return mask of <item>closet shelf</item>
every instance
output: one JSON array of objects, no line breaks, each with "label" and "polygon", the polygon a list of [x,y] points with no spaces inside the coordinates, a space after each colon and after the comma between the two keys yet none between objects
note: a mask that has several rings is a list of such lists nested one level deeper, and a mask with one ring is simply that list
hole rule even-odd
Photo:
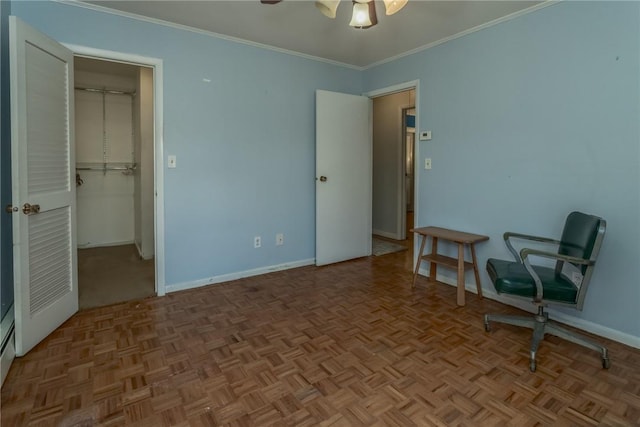
[{"label": "closet shelf", "polygon": [[137,167],[137,163],[117,163],[111,162],[107,163],[93,162],[87,162],[83,163],[76,163],[76,171],[134,171]]}]

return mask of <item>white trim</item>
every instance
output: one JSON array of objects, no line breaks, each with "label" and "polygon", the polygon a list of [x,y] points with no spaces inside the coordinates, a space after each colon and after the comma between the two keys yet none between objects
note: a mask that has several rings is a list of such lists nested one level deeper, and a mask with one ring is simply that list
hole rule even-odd
[{"label": "white trim", "polygon": [[398,236],[394,233],[392,233],[385,231],[373,229],[371,234],[379,236],[396,240],[398,240]]},{"label": "white trim", "polygon": [[101,247],[108,247],[119,246],[135,244],[133,240],[129,240],[127,241],[110,242],[100,243],[89,243],[85,244],[79,243],[77,245],[77,249],[85,249]]},{"label": "white trim", "polygon": [[211,277],[192,281],[168,285],[166,287],[167,293],[190,289],[206,286],[259,275],[306,266],[313,265],[315,264],[315,258],[311,258],[302,260],[248,270]]},{"label": "white trim", "polygon": [[236,37],[226,35],[189,26],[127,12],[112,9],[76,0],[51,0],[57,3],[82,8],[149,23],[209,36],[232,42],[269,50],[302,58],[352,69],[362,71],[423,51],[447,42],[519,17],[546,7],[554,5],[565,0],[544,0],[543,2],[477,26],[413,49],[367,65],[361,66],[346,63],[273,46]]},{"label": "white trim", "polygon": [[397,55],[378,61],[362,67],[361,70],[367,70],[386,63],[392,62],[401,58],[412,55],[462,37],[519,17],[546,7],[554,5],[565,0],[546,0],[542,2],[530,7],[493,20],[483,24],[471,28],[422,46],[413,49]]},{"label": "white trim", "polygon": [[155,197],[154,213],[155,255],[155,288],[157,296],[162,296],[166,294],[165,275],[165,254],[164,245],[165,239],[164,232],[165,228],[164,219],[164,163],[163,158],[164,154],[163,147],[163,63],[162,59],[155,58],[76,45],[62,43],[73,52],[74,56],[79,56],[103,60],[113,61],[141,66],[153,67],[154,101],[154,175]]},{"label": "white trim", "polygon": [[145,256],[143,253],[141,248],[138,242],[134,242],[136,249],[141,260],[150,260],[154,258],[154,256],[153,254]]},{"label": "white trim", "polygon": [[[419,79],[393,85],[379,89],[374,90],[364,93],[363,95],[373,99],[379,97],[394,94],[400,92],[406,91],[412,89],[416,89],[415,103],[418,104],[418,95],[417,90],[419,86]],[[418,112],[416,109],[416,121],[418,118]],[[418,128],[418,126],[415,127]]]},{"label": "white trim", "polygon": [[[420,127],[420,79],[409,81],[374,90],[364,93],[364,95],[372,99],[378,97],[388,95],[413,89],[415,92],[414,97],[415,119],[415,125],[416,135]],[[414,140],[414,223],[411,228],[417,227],[416,222],[419,217],[419,202],[420,198],[419,179],[419,161],[415,160],[420,158],[420,144],[418,144],[419,139],[416,137]],[[413,266],[416,263],[418,250],[417,249],[418,239],[414,239],[414,252]]]},{"label": "white trim", "polygon": [[[400,175],[397,189],[399,197],[397,209],[398,218],[397,225],[397,236],[398,240],[407,240],[407,227],[406,223],[407,213],[407,199],[406,195],[407,187],[406,183],[407,169],[406,171],[407,151],[406,149],[407,141],[406,111],[410,109],[415,109],[415,105],[406,104],[399,107],[400,134],[399,138],[400,142],[399,151],[400,149],[399,162],[399,173]],[[415,104],[415,92],[414,94],[414,104]]]},{"label": "white trim", "polygon": [[75,0],[51,0],[57,3],[88,9],[98,12],[105,13],[149,23],[155,24],[176,29],[217,38],[228,41],[268,50],[307,59],[361,71],[365,68],[358,66],[303,53],[235,37],[176,23],[113,9]]},{"label": "white trim", "polygon": [[[574,316],[549,308],[548,310],[551,319],[557,322],[624,344],[634,348],[640,349],[640,337],[639,337]],[[489,299],[497,301],[504,304],[518,308],[531,313],[535,313],[536,309],[535,305],[519,299],[497,294],[494,290],[483,288],[483,296]],[[452,286],[457,287],[457,280],[443,275],[437,274],[436,281]],[[465,283],[465,290],[477,294],[476,284]],[[420,275],[429,276],[429,269],[421,267],[419,271]]]}]

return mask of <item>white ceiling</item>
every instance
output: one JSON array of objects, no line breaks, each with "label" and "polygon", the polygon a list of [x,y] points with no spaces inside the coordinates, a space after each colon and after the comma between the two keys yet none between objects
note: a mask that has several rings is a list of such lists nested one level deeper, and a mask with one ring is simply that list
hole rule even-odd
[{"label": "white ceiling", "polygon": [[342,0],[335,19],[329,19],[318,11],[311,0],[285,0],[275,5],[265,5],[256,0],[212,1],[131,0],[117,1],[87,1],[91,4],[186,26],[215,33],[339,62],[357,67],[364,67],[451,37],[457,34],[534,6],[540,1],[457,1],[453,0],[439,1],[411,0],[401,11],[391,16],[385,16],[383,2],[376,1],[378,25],[366,30],[358,30],[348,26],[351,15],[351,0]]}]

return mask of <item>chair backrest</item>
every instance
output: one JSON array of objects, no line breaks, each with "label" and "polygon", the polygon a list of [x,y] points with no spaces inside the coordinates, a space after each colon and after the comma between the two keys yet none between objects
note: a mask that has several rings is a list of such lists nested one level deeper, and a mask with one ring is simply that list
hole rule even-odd
[{"label": "chair backrest", "polygon": [[[606,221],[599,217],[579,212],[572,212],[567,217],[561,238],[558,253],[590,260],[594,262],[590,265],[573,265],[579,269],[583,277],[579,287],[576,304],[578,309],[581,310],[586,292],[592,273],[604,236],[606,228]],[[556,266],[556,271],[560,272],[563,266],[563,262],[559,261]]]}]

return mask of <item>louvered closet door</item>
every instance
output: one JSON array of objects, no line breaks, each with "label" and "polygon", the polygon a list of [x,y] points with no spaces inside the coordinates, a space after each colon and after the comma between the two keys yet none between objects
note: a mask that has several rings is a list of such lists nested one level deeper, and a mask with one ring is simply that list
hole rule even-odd
[{"label": "louvered closet door", "polygon": [[73,56],[69,50],[11,16],[10,25],[11,45],[12,159],[12,203],[14,207],[13,218],[16,332],[16,355],[23,355],[77,311],[78,307],[77,268],[75,230],[75,162],[73,138]]}]

